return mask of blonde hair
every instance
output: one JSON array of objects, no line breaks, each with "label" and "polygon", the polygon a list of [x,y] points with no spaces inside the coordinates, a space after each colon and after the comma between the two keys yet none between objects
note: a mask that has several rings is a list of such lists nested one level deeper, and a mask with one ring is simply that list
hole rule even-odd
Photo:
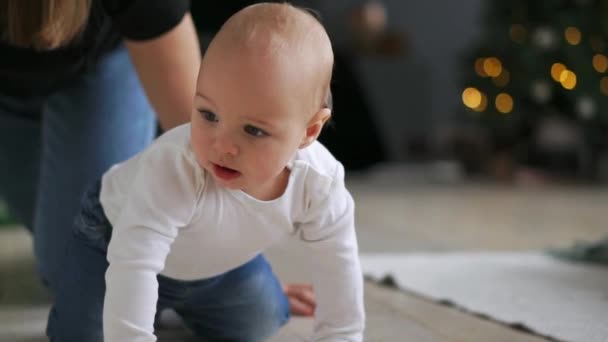
[{"label": "blonde hair", "polygon": [[3,40],[13,45],[26,48],[33,48],[39,50],[49,50],[64,46],[76,39],[83,30],[87,22],[92,4],[92,0],[0,0],[0,28]]}]

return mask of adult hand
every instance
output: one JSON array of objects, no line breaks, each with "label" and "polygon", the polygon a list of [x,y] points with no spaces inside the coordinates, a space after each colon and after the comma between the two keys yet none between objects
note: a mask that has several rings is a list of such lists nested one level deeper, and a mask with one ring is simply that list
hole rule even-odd
[{"label": "adult hand", "polygon": [[314,312],[316,307],[316,302],[312,285],[310,284],[284,284],[282,285],[284,293],[288,297],[291,315],[310,317],[314,316]]}]

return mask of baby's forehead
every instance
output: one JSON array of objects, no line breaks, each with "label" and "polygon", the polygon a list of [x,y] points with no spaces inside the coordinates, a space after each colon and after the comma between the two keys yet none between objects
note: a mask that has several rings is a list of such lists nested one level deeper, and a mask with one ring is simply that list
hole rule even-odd
[{"label": "baby's forehead", "polygon": [[[269,80],[273,79],[282,80],[282,93],[290,97],[284,91],[291,89],[299,92],[298,97],[308,97],[301,94],[311,94],[314,98],[324,97],[331,77],[333,66],[333,54],[330,40],[324,28],[317,18],[305,11],[287,4],[267,3],[250,6],[242,10],[229,19],[215,37],[205,55],[203,63],[211,69],[257,69],[264,72],[259,74],[255,72],[248,75],[260,76]],[[229,66],[216,68],[218,62]]]},{"label": "baby's forehead", "polygon": [[266,3],[249,6],[237,13],[226,22],[218,34],[217,38],[236,47],[265,51],[286,50],[290,49],[301,50],[309,49],[318,50],[327,49],[331,50],[331,44],[323,27],[319,20],[306,11],[287,4],[270,4]]}]

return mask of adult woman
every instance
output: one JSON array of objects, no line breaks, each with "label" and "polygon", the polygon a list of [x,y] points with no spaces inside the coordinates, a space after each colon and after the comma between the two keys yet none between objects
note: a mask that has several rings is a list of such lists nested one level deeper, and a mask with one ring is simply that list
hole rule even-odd
[{"label": "adult woman", "polygon": [[[14,215],[32,232],[38,268],[43,282],[53,291],[56,275],[62,266],[62,256],[83,189],[113,164],[126,159],[141,150],[155,138],[157,117],[164,131],[188,121],[200,58],[198,39],[189,11],[189,0],[0,0],[0,196],[5,199]],[[309,312],[312,306],[310,288],[298,286],[286,286],[287,293]]]},{"label": "adult woman", "polygon": [[149,144],[155,133],[155,111],[164,129],[186,121],[200,56],[196,34],[188,13],[188,1],[142,1],[60,0],[32,1],[2,0],[2,41],[0,45],[0,191],[12,211],[34,234],[34,248],[41,277],[52,291],[54,276],[61,267],[61,256],[83,189],[111,165],[127,158]]}]

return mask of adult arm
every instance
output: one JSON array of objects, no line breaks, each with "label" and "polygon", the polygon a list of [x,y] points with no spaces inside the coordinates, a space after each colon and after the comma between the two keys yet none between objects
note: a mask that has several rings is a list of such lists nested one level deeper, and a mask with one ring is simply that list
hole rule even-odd
[{"label": "adult arm", "polygon": [[156,112],[162,128],[166,130],[189,121],[195,89],[196,82],[201,56],[198,38],[190,14],[186,14],[177,26],[157,38],[142,41],[126,39],[126,45],[143,87],[151,104]]},{"label": "adult arm", "polygon": [[158,117],[162,128],[166,130],[189,121],[201,55],[198,38],[189,10],[190,0],[103,0],[106,11],[111,18],[117,31],[122,35],[145,92]]}]

